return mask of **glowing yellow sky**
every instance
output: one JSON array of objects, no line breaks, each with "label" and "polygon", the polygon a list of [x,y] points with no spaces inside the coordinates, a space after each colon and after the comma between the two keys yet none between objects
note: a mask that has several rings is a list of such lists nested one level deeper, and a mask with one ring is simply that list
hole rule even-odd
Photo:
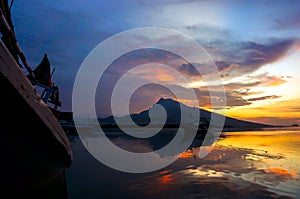
[{"label": "glowing yellow sky", "polygon": [[[224,78],[223,82],[225,86],[234,83],[238,83],[243,84],[252,83],[256,81],[261,81],[260,86],[249,87],[248,94],[241,97],[246,100],[258,98],[266,96],[273,96],[268,99],[258,100],[252,100],[250,105],[228,107],[226,111],[227,116],[236,118],[276,125],[288,125],[300,122],[300,94],[299,90],[300,82],[300,45],[299,47],[294,48],[278,61],[264,66],[252,73],[228,79]],[[204,87],[207,83],[203,81],[196,81],[189,84],[187,87],[198,88]],[[274,79],[263,82],[265,80],[249,78],[252,77],[257,77],[262,76],[266,73]],[[180,101],[189,105],[195,104],[194,103],[187,100],[180,100]],[[220,111],[209,109],[209,106],[202,106],[202,108],[212,111],[218,112]],[[220,82],[210,82],[211,86]],[[226,92],[232,92],[229,87]]]},{"label": "glowing yellow sky", "polygon": [[[281,84],[277,84],[252,88],[251,87],[251,91],[261,93],[266,96],[271,95],[282,96],[279,98],[262,100],[253,102],[251,105],[246,106],[234,107],[226,111],[226,115],[233,117],[248,119],[255,121],[262,121],[270,123],[277,124],[278,121],[264,120],[263,117],[275,117],[285,119],[291,118],[291,123],[294,117],[295,119],[294,123],[299,122],[297,118],[300,118],[300,94],[299,90],[300,82],[300,52],[299,47],[293,52],[279,61],[275,63],[266,65],[254,73],[263,73],[267,72],[273,75],[283,76],[287,76],[286,82]],[[261,94],[255,94],[249,97],[259,97]]]}]

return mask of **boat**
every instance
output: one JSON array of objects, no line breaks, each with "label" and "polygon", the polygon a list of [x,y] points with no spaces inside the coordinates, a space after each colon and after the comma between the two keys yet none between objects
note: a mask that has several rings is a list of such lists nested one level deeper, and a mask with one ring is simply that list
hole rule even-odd
[{"label": "boat", "polygon": [[[1,171],[1,182],[0,191],[2,196],[7,196],[10,198],[28,197],[33,198],[68,198],[68,192],[65,171],[72,164],[72,153],[69,140],[54,114],[49,107],[47,101],[56,90],[52,88],[46,89],[47,97],[42,98],[36,89],[32,81],[35,76],[33,71],[27,61],[17,41],[13,30],[13,26],[10,15],[10,8],[7,0],[0,0],[0,27],[2,38],[0,41],[0,78],[1,90],[0,94],[2,107],[1,114],[2,114],[0,127],[1,137],[0,141],[1,161],[0,167]],[[25,67],[28,72],[27,75],[21,67]],[[29,73],[33,78],[29,80],[28,75]],[[40,83],[43,86],[48,86]],[[18,61],[21,60],[22,64]]]}]

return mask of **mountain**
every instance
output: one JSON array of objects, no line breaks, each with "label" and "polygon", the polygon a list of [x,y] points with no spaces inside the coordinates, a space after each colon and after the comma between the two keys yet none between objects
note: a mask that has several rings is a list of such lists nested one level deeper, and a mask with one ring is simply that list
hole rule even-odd
[{"label": "mountain", "polygon": [[[160,98],[152,107],[137,114],[133,114],[117,118],[117,120],[123,124],[129,124],[130,117],[137,125],[143,126],[149,124],[150,120],[149,114],[154,116],[150,118],[153,119],[152,123],[165,123],[167,125],[178,125],[181,120],[181,116],[183,115],[182,119],[186,122],[191,122],[193,121],[188,121],[191,116],[195,111],[199,111],[201,121],[205,120],[210,121],[211,115],[216,114],[216,116],[221,116],[221,115],[214,113],[198,108],[188,106],[182,103],[176,101],[172,99],[168,99]],[[263,128],[272,127],[271,125],[264,124],[251,122],[237,119],[229,117],[225,117],[224,130],[225,131],[251,130],[259,129]],[[99,119],[100,125],[116,125],[115,119],[112,116],[104,118]],[[166,121],[164,122],[164,116],[159,110],[161,106],[165,109],[167,117]],[[179,108],[182,107],[182,109]],[[183,112],[180,111],[183,110]]]}]

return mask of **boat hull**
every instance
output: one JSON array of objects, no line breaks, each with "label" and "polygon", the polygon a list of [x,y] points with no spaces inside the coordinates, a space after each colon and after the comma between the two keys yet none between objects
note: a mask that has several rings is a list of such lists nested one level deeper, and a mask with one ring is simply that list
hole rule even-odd
[{"label": "boat hull", "polygon": [[33,198],[67,198],[67,186],[64,173],[66,168],[70,166],[72,159],[72,154],[69,141],[63,130],[54,116],[48,107],[41,99],[23,72],[14,60],[2,42],[0,40],[0,83],[1,87],[0,98],[0,102],[2,106],[1,113],[1,122],[0,129],[1,135],[0,144],[1,162],[0,166],[1,172],[1,181],[0,192],[5,193],[12,198],[21,196]]}]

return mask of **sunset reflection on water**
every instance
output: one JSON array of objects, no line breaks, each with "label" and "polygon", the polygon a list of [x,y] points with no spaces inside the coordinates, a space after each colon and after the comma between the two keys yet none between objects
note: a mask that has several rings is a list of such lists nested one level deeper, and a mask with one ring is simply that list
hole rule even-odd
[{"label": "sunset reflection on water", "polygon": [[266,131],[250,132],[230,133],[226,133],[227,137],[221,140],[217,143],[217,146],[221,146],[234,148],[249,149],[253,151],[245,156],[246,160],[254,160],[254,166],[260,169],[265,169],[266,172],[271,172],[276,173],[279,175],[288,175],[293,178],[299,177],[300,165],[300,152],[300,132],[295,130],[288,130],[284,131]]},{"label": "sunset reflection on water", "polygon": [[[199,158],[199,154],[200,146],[192,147],[183,153],[178,155],[178,160],[167,167],[158,171],[140,174],[133,174],[116,171],[98,163],[94,159],[89,157],[78,142],[73,145],[74,155],[74,164],[67,173],[69,184],[71,198],[76,198],[92,196],[115,198],[123,197],[128,198],[216,198],[300,198],[300,160],[299,156],[300,146],[300,132],[298,128],[294,130],[234,132],[224,133],[224,138],[218,140],[212,148],[211,152],[203,158]],[[152,143],[139,141],[129,141],[122,138],[118,138],[116,143],[128,148],[147,148],[150,150]],[[93,186],[87,186],[80,182],[84,182]]]},{"label": "sunset reflection on water", "polygon": [[[300,178],[299,174],[300,168],[300,133],[297,128],[293,130],[271,131],[228,132],[224,133],[225,138],[218,141],[209,155],[199,160],[200,166],[196,165],[196,169],[188,169],[181,171],[192,176],[197,176],[197,178],[204,178],[211,183],[218,181],[212,178],[221,177],[226,178],[226,183],[221,183],[226,187],[233,191],[244,192],[243,188],[252,189],[257,185],[264,186],[258,189],[274,192],[279,195],[283,195],[296,198],[300,197]],[[196,158],[200,148],[195,148],[186,151],[179,156],[180,159],[191,159]],[[228,183],[231,184],[228,188]]]}]

